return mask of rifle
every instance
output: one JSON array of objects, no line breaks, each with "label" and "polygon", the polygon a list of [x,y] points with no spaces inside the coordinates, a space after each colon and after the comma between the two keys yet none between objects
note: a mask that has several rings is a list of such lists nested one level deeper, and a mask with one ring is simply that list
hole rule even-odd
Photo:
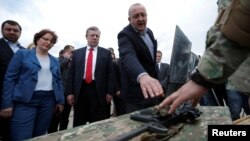
[{"label": "rifle", "polygon": [[137,136],[145,132],[156,133],[167,133],[169,125],[173,125],[179,123],[188,121],[192,122],[196,120],[201,114],[202,112],[197,109],[198,108],[192,107],[191,103],[184,103],[184,104],[177,108],[175,112],[171,114],[167,114],[169,107],[165,107],[164,109],[159,109],[158,106],[153,107],[137,111],[138,112],[133,113],[130,115],[130,119],[133,120],[140,122],[143,122],[147,124],[145,124],[139,128],[132,130],[132,131],[122,135],[118,136],[114,141],[127,141],[132,138]]}]

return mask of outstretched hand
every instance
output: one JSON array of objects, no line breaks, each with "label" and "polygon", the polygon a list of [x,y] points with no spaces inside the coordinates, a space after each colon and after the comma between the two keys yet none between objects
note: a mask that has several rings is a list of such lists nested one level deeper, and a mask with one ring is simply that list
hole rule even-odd
[{"label": "outstretched hand", "polygon": [[155,97],[162,96],[163,94],[163,89],[159,81],[158,80],[153,78],[147,74],[146,75],[142,75],[139,79],[140,86],[142,90],[143,94],[146,99],[149,97],[153,98]]},{"label": "outstretched hand", "polygon": [[207,91],[208,89],[197,84],[191,80],[185,84],[175,92],[170,95],[171,96],[166,97],[164,101],[159,105],[160,107],[161,108],[165,106],[171,105],[171,107],[168,112],[169,112],[169,114],[173,113],[176,109],[179,106],[183,103],[189,100],[192,100],[192,105],[195,106],[198,104],[199,100],[203,94],[204,95]]}]

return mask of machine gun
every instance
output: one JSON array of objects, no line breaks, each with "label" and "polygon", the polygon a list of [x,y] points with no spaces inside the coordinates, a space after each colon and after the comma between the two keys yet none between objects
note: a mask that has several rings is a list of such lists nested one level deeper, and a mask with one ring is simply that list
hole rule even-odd
[{"label": "machine gun", "polygon": [[135,112],[130,115],[130,119],[133,120],[140,122],[143,122],[147,124],[145,124],[139,128],[135,129],[128,133],[119,136],[113,141],[127,141],[132,138],[137,136],[145,132],[156,133],[166,133],[168,132],[168,128],[170,125],[174,125],[178,123],[190,121],[191,122],[195,121],[201,114],[201,111],[194,107],[192,107],[191,103],[184,103],[184,104],[177,108],[177,110],[173,113],[168,115],[168,111],[169,107],[165,107],[164,109],[159,109],[158,106],[145,109]]}]

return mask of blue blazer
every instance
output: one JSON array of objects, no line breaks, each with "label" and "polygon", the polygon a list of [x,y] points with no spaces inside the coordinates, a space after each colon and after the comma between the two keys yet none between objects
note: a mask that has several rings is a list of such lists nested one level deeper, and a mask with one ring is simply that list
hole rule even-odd
[{"label": "blue blazer", "polygon": [[[1,107],[2,109],[6,108],[13,107],[13,102],[15,101],[27,103],[31,100],[34,91],[38,80],[38,71],[39,71],[41,67],[39,62],[36,56],[36,48],[35,48],[31,50],[18,50],[12,58],[8,67],[5,75],[3,88],[2,103]],[[52,82],[53,88],[55,95],[55,99],[57,104],[64,104],[64,100],[63,85],[61,77],[59,62],[58,62],[57,58],[53,57],[54,56],[49,55],[50,61],[50,68],[52,75]]]}]

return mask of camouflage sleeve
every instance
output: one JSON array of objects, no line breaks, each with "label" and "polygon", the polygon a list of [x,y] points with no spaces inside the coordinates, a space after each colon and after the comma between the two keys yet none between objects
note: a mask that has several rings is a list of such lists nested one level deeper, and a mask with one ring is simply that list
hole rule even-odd
[{"label": "camouflage sleeve", "polygon": [[249,55],[250,53],[250,48],[240,46],[233,42],[228,40],[220,31],[217,26],[212,26],[214,27],[211,27],[207,34],[206,45],[206,51],[203,55],[198,65],[198,69],[201,74],[208,80],[214,83],[220,83],[226,80],[240,65]]},{"label": "camouflage sleeve", "polygon": [[248,76],[250,73],[250,56],[248,56],[248,57],[240,66],[228,79],[227,87],[226,88],[230,90],[236,90],[241,92],[248,93],[250,96],[250,77]]},{"label": "camouflage sleeve", "polygon": [[250,1],[248,0],[240,0],[241,4],[246,8],[249,9],[250,7]]}]

